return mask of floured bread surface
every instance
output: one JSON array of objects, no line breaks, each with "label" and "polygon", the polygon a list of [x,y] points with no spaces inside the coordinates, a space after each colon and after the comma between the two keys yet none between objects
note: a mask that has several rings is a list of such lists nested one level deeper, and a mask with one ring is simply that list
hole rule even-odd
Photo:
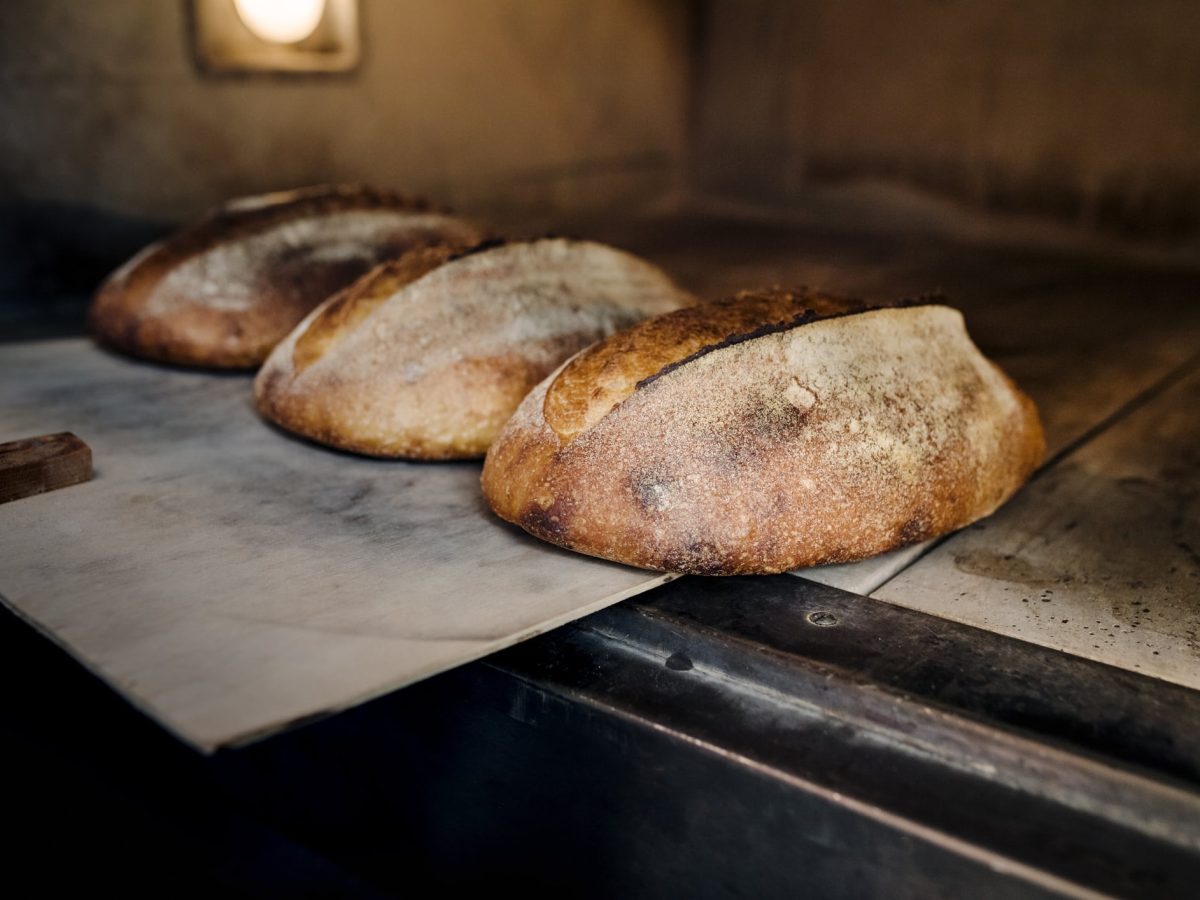
[{"label": "floured bread surface", "polygon": [[918,301],[879,307],[814,294],[770,291],[658,317],[585,350],[529,394],[488,453],[482,480],[485,495],[494,512],[542,539],[585,553],[651,569],[699,574],[773,573],[811,565],[853,561],[955,530],[994,511],[1029,477],[1045,449],[1036,407],[971,342],[960,313],[943,305]]},{"label": "floured bread surface", "polygon": [[88,318],[93,332],[100,341],[124,352],[157,360],[197,366],[239,368],[257,366],[283,337],[314,307],[385,259],[393,258],[414,247],[448,241],[472,243],[482,238],[480,229],[467,221],[432,210],[422,201],[366,187],[322,186],[231,201],[199,222],[148,248],[112,274],[99,289]]},{"label": "floured bread surface", "polygon": [[571,354],[623,327],[694,301],[662,272],[636,257],[597,243],[550,238],[532,241],[486,244],[467,250],[449,245],[418,250],[381,266],[313,312],[273,352],[256,379],[256,397],[261,414],[282,426],[319,442],[370,455],[430,459],[479,458],[528,391]]}]

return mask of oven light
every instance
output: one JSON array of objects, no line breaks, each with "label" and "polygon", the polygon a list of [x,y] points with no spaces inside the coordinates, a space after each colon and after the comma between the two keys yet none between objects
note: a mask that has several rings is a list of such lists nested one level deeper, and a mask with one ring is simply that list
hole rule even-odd
[{"label": "oven light", "polygon": [[315,31],[325,12],[326,0],[233,0],[239,17],[245,25],[255,36],[264,41],[279,44],[295,44],[310,36]]},{"label": "oven light", "polygon": [[242,74],[252,72],[331,74],[354,71],[361,58],[359,0],[190,0],[194,58],[203,75]]}]

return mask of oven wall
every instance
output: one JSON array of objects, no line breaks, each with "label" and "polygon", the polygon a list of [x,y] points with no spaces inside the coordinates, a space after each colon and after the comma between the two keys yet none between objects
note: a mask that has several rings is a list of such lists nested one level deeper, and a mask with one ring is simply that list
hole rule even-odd
[{"label": "oven wall", "polygon": [[471,211],[517,208],[574,208],[648,202],[678,190],[685,139],[687,9],[683,0],[361,0],[365,56],[359,71],[343,76],[204,76],[196,71],[189,39],[190,7],[185,0],[3,0],[0,11],[0,199],[56,202],[163,219],[180,219],[231,195],[327,180],[363,180],[423,192]]},{"label": "oven wall", "polygon": [[1200,219],[1200,5],[1188,0],[1008,0],[710,0],[706,8],[696,94],[693,177],[699,193],[786,206],[813,186],[873,180],[933,192],[988,211],[1028,213],[1092,229],[1158,241],[1197,236]]}]

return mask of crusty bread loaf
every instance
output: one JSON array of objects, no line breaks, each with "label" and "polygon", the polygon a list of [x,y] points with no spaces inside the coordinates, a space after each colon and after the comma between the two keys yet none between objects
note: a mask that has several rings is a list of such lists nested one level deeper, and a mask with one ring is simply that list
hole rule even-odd
[{"label": "crusty bread loaf", "polygon": [[582,351],[542,383],[526,398],[488,452],[481,482],[494,512],[540,538],[577,551],[650,569],[699,574],[771,573],[813,565],[857,560],[956,529],[992,512],[1028,478],[1045,449],[1036,407],[970,342],[960,313],[936,302],[918,301],[875,307],[820,294],[766,291],[656,317]]},{"label": "crusty bread loaf", "polygon": [[256,380],[256,397],[261,414],[288,429],[326,444],[370,455],[430,459],[479,458],[528,391],[569,355],[615,330],[693,301],[654,266],[618,250],[591,242],[549,238],[531,241],[486,244],[470,249],[446,246],[415,251],[382,266],[318,308],[272,353]]},{"label": "crusty bread loaf", "polygon": [[136,356],[186,365],[226,368],[254,367],[315,306],[383,260],[394,257],[413,247],[449,240],[478,241],[484,234],[470,222],[429,209],[425,202],[386,191],[354,186],[318,186],[231,201],[170,237],[146,248],[114,273],[100,287],[89,314],[89,327],[100,342]]}]

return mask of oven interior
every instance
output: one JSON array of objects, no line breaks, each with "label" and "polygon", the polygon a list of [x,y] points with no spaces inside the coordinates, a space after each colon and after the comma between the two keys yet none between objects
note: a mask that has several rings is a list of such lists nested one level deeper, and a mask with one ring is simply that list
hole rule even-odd
[{"label": "oven interior", "polygon": [[[744,581],[682,580],[513,649],[301,730],[203,760],[176,746],[15,619],[5,622],[9,678],[43,677],[54,703],[13,700],[17,763],[44,774],[46,747],[70,774],[66,788],[30,787],[21,806],[40,835],[61,824],[45,798],[85,798],[67,836],[107,878],[118,870],[97,809],[109,802],[149,851],[196,870],[201,884],[279,884],[287,865],[333,893],[390,896],[417,877],[457,888],[521,882],[598,896],[628,889],[734,897],[743,886],[774,896],[817,884],[823,896],[948,896],[977,888],[987,896],[1182,896],[1200,869],[1200,535],[1200,167],[1200,9],[1171,0],[1118,4],[769,0],[357,1],[350,63],[323,71],[254,70],[205,62],[205,2],[16,2],[0,13],[0,334],[6,343],[80,336],[90,292],[108,271],[180,222],[229,197],[319,182],[369,182],[425,194],[514,234],[564,233],[601,240],[642,255],[709,300],[764,285],[805,285],[879,299],[939,292],[964,313],[974,341],[1037,401],[1047,433],[1047,459],[1026,489],[997,515],[950,537],[862,563]],[[168,783],[198,815],[180,818],[158,793]],[[130,746],[157,760],[149,779],[122,750]],[[348,747],[364,762],[346,773]]]}]

